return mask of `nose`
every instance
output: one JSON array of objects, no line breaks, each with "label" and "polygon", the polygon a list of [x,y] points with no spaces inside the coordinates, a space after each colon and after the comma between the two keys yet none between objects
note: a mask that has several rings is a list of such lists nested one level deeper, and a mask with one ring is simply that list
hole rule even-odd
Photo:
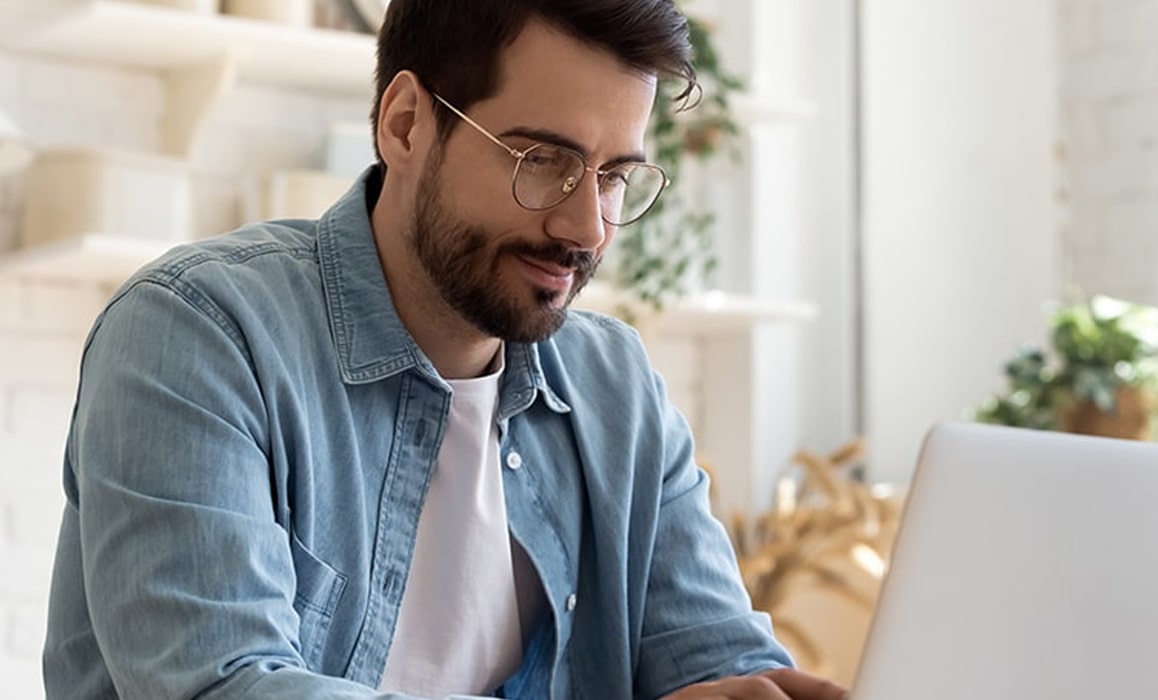
[{"label": "nose", "polygon": [[548,236],[566,243],[575,248],[595,251],[601,249],[608,237],[609,225],[603,222],[599,197],[598,178],[594,172],[587,172],[573,192],[562,202],[548,211],[546,221],[546,232]]}]

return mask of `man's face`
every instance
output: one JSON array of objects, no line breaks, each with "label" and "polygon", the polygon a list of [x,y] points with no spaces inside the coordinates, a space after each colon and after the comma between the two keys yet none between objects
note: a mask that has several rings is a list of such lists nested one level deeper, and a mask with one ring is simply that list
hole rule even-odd
[{"label": "man's face", "polygon": [[[428,152],[406,241],[444,302],[482,333],[514,342],[532,342],[548,337],[562,325],[568,304],[589,280],[616,230],[601,219],[595,175],[588,173],[571,196],[551,210],[529,211],[517,205],[510,191],[515,159],[470,126],[460,122],[445,142]],[[500,58],[500,88],[495,96],[471,106],[467,114],[506,144],[521,151],[536,143],[568,146],[584,154],[590,167],[601,168],[623,159],[642,160],[643,137],[655,92],[654,80],[624,67],[611,55],[585,45],[538,22],[531,22]]]}]

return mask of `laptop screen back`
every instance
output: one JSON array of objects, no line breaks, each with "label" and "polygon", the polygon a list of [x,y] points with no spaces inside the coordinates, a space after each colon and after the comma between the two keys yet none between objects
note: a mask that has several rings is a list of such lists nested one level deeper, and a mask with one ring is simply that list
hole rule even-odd
[{"label": "laptop screen back", "polygon": [[1158,698],[1158,445],[970,424],[944,424],[930,432],[921,455],[852,694],[853,700],[1036,700],[1087,700],[1091,698]]}]

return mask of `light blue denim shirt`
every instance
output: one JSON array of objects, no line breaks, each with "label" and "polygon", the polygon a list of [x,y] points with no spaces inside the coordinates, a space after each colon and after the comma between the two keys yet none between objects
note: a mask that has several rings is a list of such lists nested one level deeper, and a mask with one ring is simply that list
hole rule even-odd
[{"label": "light blue denim shirt", "polygon": [[[320,220],[269,222],[173,251],[128,280],[98,319],[86,345],[63,474],[67,499],[55,567],[43,664],[48,698],[194,698],[373,699],[383,670],[407,579],[419,516],[448,415],[450,389],[408,334],[392,305],[369,224],[367,190],[376,180],[370,172]],[[507,698],[609,700],[658,697],[692,682],[787,665],[766,615],[751,611],[726,534],[709,512],[707,479],[695,464],[690,429],[671,404],[634,331],[611,318],[572,310],[562,329],[549,340],[530,345],[508,343],[499,410],[502,462],[507,465],[503,480],[511,533],[532,559],[550,608],[529,638],[520,670],[498,692]]]}]

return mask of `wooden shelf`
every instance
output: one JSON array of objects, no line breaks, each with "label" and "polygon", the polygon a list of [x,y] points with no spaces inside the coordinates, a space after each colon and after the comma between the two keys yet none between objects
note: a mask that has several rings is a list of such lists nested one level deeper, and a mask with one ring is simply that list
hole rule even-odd
[{"label": "wooden shelf", "polygon": [[602,283],[593,282],[574,301],[576,307],[617,316],[624,306],[634,315],[633,323],[646,334],[657,333],[680,336],[699,336],[735,333],[747,331],[758,325],[773,323],[797,323],[807,321],[815,317],[817,312],[815,305],[809,302],[789,300],[761,300],[749,296],[716,291],[696,294],[673,302],[660,313],[643,305],[628,294]]},{"label": "wooden shelf", "polygon": [[0,276],[12,276],[24,279],[119,284],[146,263],[158,257],[175,244],[133,239],[103,234],[88,234],[77,238],[18,251],[0,256]]},{"label": "wooden shelf", "polygon": [[207,14],[122,0],[5,0],[0,11],[0,44],[5,48],[31,53],[158,70],[180,68],[215,61],[228,54],[236,61],[239,77],[266,83],[345,93],[371,94],[375,41],[371,35],[322,29],[296,28],[271,22],[218,14]]}]

